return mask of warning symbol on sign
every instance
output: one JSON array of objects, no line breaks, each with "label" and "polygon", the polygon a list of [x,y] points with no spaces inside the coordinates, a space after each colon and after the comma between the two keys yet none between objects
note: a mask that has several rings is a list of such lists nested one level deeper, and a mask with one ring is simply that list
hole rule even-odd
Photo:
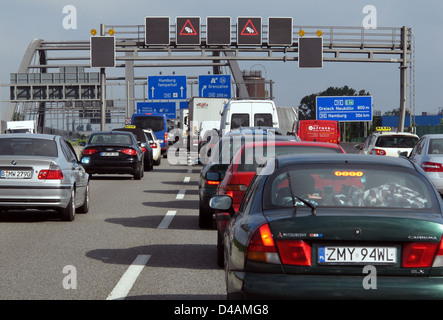
[{"label": "warning symbol on sign", "polygon": [[183,27],[180,32],[180,35],[185,36],[194,36],[198,35],[195,29],[189,19],[185,22],[185,23]]},{"label": "warning symbol on sign", "polygon": [[241,35],[246,36],[256,36],[260,34],[257,31],[257,30],[251,20],[249,19],[246,24],[241,33]]}]

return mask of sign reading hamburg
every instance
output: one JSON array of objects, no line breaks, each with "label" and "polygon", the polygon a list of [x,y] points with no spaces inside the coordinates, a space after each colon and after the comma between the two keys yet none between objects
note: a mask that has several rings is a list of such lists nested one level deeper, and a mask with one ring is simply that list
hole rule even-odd
[{"label": "sign reading hamburg", "polygon": [[319,120],[351,121],[372,121],[372,96],[318,96],[316,99],[316,119]]}]

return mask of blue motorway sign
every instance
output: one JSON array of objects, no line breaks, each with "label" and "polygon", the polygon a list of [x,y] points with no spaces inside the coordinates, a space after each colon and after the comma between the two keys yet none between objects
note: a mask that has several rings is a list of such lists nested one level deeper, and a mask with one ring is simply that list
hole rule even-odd
[{"label": "blue motorway sign", "polygon": [[164,100],[176,100],[178,99],[183,100],[187,98],[187,93],[186,76],[148,76],[148,99],[155,100],[153,99]]},{"label": "blue motorway sign", "polygon": [[231,75],[200,75],[199,78],[199,97],[220,98],[231,98]]},{"label": "blue motorway sign", "polygon": [[176,102],[137,102],[137,113],[156,113],[165,114],[167,119],[176,118]]},{"label": "blue motorway sign", "polygon": [[316,99],[316,120],[331,120],[347,122],[360,121],[372,121],[372,96],[318,96]]}]

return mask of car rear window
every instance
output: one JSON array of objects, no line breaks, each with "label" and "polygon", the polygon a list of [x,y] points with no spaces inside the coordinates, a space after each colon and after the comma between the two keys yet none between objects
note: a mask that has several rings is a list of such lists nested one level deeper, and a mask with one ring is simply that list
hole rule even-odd
[{"label": "car rear window", "polygon": [[136,127],[146,129],[150,129],[154,131],[154,132],[166,130],[164,120],[164,118],[160,116],[135,116],[133,122],[133,123]]},{"label": "car rear window", "polygon": [[118,134],[114,133],[112,134],[96,134],[91,136],[89,142],[89,144],[95,145],[112,144],[123,144],[125,145],[132,144],[130,137],[128,134]]},{"label": "car rear window", "polygon": [[56,142],[53,140],[44,139],[24,138],[6,138],[4,139],[0,139],[0,155],[17,155],[40,156],[57,157],[58,154]]},{"label": "car rear window", "polygon": [[418,137],[408,136],[395,135],[397,136],[380,135],[382,136],[379,136],[375,144],[376,147],[389,148],[413,148],[418,141]]},{"label": "car rear window", "polygon": [[265,193],[273,196],[264,198],[266,208],[277,208],[305,206],[303,200],[319,207],[348,207],[377,208],[424,209],[429,209],[434,206],[429,185],[421,177],[409,170],[384,166],[366,166],[350,165],[338,167],[321,167],[317,166],[294,167],[279,173],[273,174],[267,181]]},{"label": "car rear window", "polygon": [[305,154],[334,153],[342,153],[341,149],[334,147],[306,146],[308,145],[271,145],[273,144],[260,147],[244,148],[240,158],[234,160],[238,162],[237,171],[242,172],[251,172],[255,171],[259,165],[264,163],[266,158],[274,156],[284,155],[291,154]]},{"label": "car rear window", "polygon": [[443,139],[431,139],[429,145],[428,153],[431,154],[443,154]]}]

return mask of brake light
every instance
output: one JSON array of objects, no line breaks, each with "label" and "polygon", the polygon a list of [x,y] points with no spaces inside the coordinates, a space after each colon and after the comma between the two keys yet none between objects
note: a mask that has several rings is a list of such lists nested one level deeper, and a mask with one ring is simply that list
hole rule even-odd
[{"label": "brake light", "polygon": [[98,152],[98,150],[93,148],[87,148],[83,150],[82,153],[84,155],[91,155],[97,152]]},{"label": "brake light", "polygon": [[51,164],[48,170],[40,170],[38,174],[38,179],[41,180],[61,180],[63,179],[63,175],[62,171],[59,166],[52,163]]},{"label": "brake light", "polygon": [[442,239],[439,246],[438,250],[434,259],[434,261],[432,267],[443,267],[443,237]]},{"label": "brake light", "polygon": [[273,237],[268,224],[264,224],[258,228],[254,231],[250,240],[246,253],[246,259],[252,261],[279,264],[280,260],[278,256],[274,242]]},{"label": "brake light", "polygon": [[429,172],[443,172],[443,167],[441,163],[431,162],[423,162],[421,165],[421,167],[424,171]]},{"label": "brake light", "polygon": [[230,197],[234,199],[234,196],[242,198],[247,188],[247,186],[245,185],[234,185],[230,184],[232,185],[227,185],[226,190],[226,194],[230,196]]},{"label": "brake light", "polygon": [[439,248],[439,244],[434,242],[430,243],[412,242],[414,243],[407,243],[403,245],[403,250],[402,267],[409,268],[423,268],[430,267],[436,257],[436,253],[441,255],[441,243],[439,252],[437,253],[437,249]]},{"label": "brake light", "polygon": [[277,241],[277,245],[280,255],[281,261],[282,259],[283,264],[291,265],[310,266],[311,264],[311,246],[307,242],[300,240],[294,240],[296,241],[288,240],[281,241]]},{"label": "brake light", "polygon": [[147,149],[145,147],[141,147],[141,148],[144,154],[145,152],[146,154]]},{"label": "brake light", "polygon": [[216,181],[208,180],[206,181],[207,185],[219,185],[220,181]]},{"label": "brake light", "polygon": [[371,149],[370,154],[375,155],[384,155],[382,156],[386,155],[386,151],[381,149]]},{"label": "brake light", "polygon": [[152,143],[151,145],[150,143],[151,147],[156,149],[157,148],[157,144],[156,143]]},{"label": "brake light", "polygon": [[122,149],[121,152],[127,155],[137,155],[137,151],[133,149]]},{"label": "brake light", "polygon": [[164,142],[166,143],[167,140],[168,142],[168,132],[165,131],[164,136]]}]

